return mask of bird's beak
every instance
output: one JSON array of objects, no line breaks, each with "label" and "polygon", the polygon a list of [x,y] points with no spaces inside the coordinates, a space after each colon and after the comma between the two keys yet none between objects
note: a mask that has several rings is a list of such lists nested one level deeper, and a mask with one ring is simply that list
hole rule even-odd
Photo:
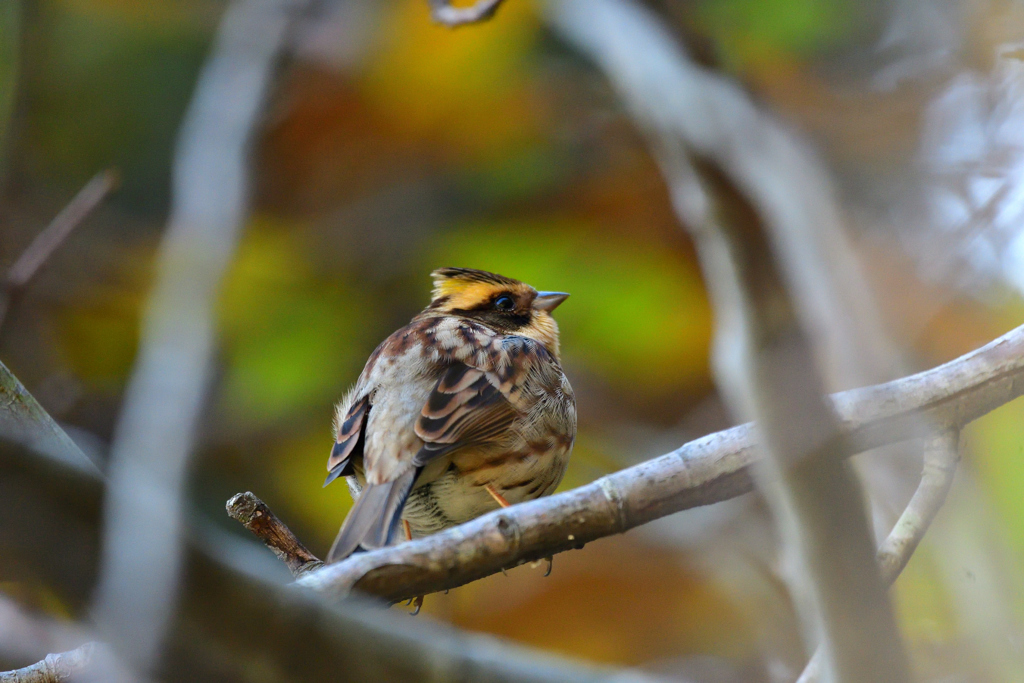
[{"label": "bird's beak", "polygon": [[533,308],[539,310],[548,312],[552,311],[570,296],[568,293],[560,292],[556,292],[540,291],[537,295],[533,303]]}]

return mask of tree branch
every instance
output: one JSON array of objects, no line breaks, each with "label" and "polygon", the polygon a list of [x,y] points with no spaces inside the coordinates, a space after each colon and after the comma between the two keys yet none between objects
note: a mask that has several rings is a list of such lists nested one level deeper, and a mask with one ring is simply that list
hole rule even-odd
[{"label": "tree branch", "polygon": [[4,364],[0,362],[0,428],[0,437],[19,444],[40,454],[57,464],[69,467],[86,476],[97,479],[102,476],[99,468],[71,439],[43,408]]},{"label": "tree branch", "polygon": [[295,17],[311,0],[233,0],[224,12],[211,53],[202,70],[178,136],[172,176],[172,211],[157,257],[157,275],[143,316],[139,350],[116,427],[110,454],[100,579],[95,594],[95,617],[113,647],[144,672],[154,663],[176,600],[180,574],[187,467],[211,376],[215,339],[215,305],[221,279],[230,262],[249,209],[249,150]]},{"label": "tree branch", "polygon": [[[716,381],[734,415],[754,419],[756,438],[766,457],[753,472],[771,508],[789,560],[787,577],[810,644],[819,643],[831,682],[909,681],[909,666],[885,591],[874,561],[871,536],[858,479],[843,460],[855,452],[825,394],[825,383],[814,356],[811,335],[802,323],[782,272],[783,261],[758,211],[715,164],[702,163],[699,183],[708,191],[710,207],[702,224],[691,225],[717,317],[714,362]],[[675,161],[685,168],[689,163],[680,153]],[[661,141],[671,151],[670,137]],[[684,174],[680,182],[695,182]]]},{"label": "tree branch", "polygon": [[450,0],[429,0],[432,18],[436,22],[452,28],[482,22],[491,19],[504,0],[478,0],[473,6],[462,8],[453,7]]},{"label": "tree branch", "polygon": [[0,592],[0,662],[29,661],[46,657],[47,653],[72,649],[90,639],[89,634],[84,628],[48,617],[30,613],[12,599]]},{"label": "tree branch", "polygon": [[255,535],[280,559],[287,565],[293,576],[297,578],[324,565],[323,562],[311,553],[269,508],[266,504],[250,492],[236,494],[226,504],[228,515],[239,522]]},{"label": "tree branch", "polygon": [[[909,561],[948,495],[960,456],[959,445],[960,431],[953,427],[927,440],[923,449],[923,464],[921,480],[911,499],[894,527],[878,550],[877,557],[883,582],[891,586]],[[807,665],[796,683],[815,683],[820,680],[822,655],[818,649]]]},{"label": "tree branch", "polygon": [[[456,587],[514,566],[576,548],[603,537],[619,533],[676,512],[733,498],[753,489],[751,467],[758,458],[750,438],[751,425],[746,424],[699,438],[665,455],[602,478],[586,486],[491,513],[453,529],[396,546],[357,555],[302,577],[298,583],[334,595],[347,595],[353,588],[394,602]],[[891,382],[832,395],[832,400],[846,433],[858,451],[922,436],[921,424],[957,429],[1024,394],[1024,325],[977,350],[937,368]]]},{"label": "tree branch", "polygon": [[84,219],[89,216],[117,186],[119,176],[112,170],[107,170],[96,175],[89,181],[51,222],[46,228],[41,231],[9,269],[0,294],[0,324],[2,324],[10,305],[11,299],[26,286],[29,281],[46,261]]},{"label": "tree branch", "polygon": [[877,555],[883,580],[891,586],[906,566],[944,502],[952,485],[960,454],[959,446],[960,430],[954,426],[928,439],[924,445],[922,475],[918,486],[896,524],[879,549]]},{"label": "tree branch", "polygon": [[0,683],[62,683],[84,673],[92,660],[96,644],[89,642],[74,650],[57,654],[49,654],[41,661],[33,665],[12,671],[0,672]]}]

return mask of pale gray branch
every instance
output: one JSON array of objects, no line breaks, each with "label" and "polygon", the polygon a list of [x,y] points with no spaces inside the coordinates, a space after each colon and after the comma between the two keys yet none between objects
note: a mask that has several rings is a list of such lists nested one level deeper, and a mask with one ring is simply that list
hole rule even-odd
[{"label": "pale gray branch", "polygon": [[952,485],[956,468],[960,455],[959,446],[960,430],[954,427],[926,440],[923,449],[923,463],[921,479],[918,486],[896,524],[878,550],[877,557],[883,579],[888,585],[894,583],[917,548],[945,500]]},{"label": "pale gray branch", "polygon": [[0,672],[0,683],[63,683],[83,674],[91,662],[96,645],[95,643],[87,643],[74,650],[57,654],[49,654],[41,661],[33,665],[12,671]]},{"label": "pale gray branch", "polygon": [[[735,416],[754,420],[757,439],[766,456],[755,472],[780,530],[790,570],[788,578],[809,646],[819,643],[830,682],[908,681],[910,668],[874,558],[870,531],[858,479],[844,460],[854,449],[826,398],[825,368],[856,351],[859,321],[835,309],[841,290],[827,269],[835,265],[821,255],[842,253],[841,245],[820,249],[814,237],[823,233],[833,240],[843,235],[827,178],[805,146],[733,84],[690,61],[657,16],[633,0],[565,0],[549,3],[556,26],[607,73],[639,126],[647,133],[669,184],[678,216],[693,236],[715,312],[716,330],[713,359],[717,385]],[[829,346],[837,341],[851,347],[844,354]]]},{"label": "pale gray branch", "polygon": [[[583,546],[596,539],[616,534],[676,512],[733,498],[752,490],[751,468],[758,457],[751,441],[750,424],[707,435],[662,456],[602,478],[590,484],[543,499],[502,509],[450,530],[393,547],[357,555],[302,578],[299,583],[336,595],[343,595],[355,588],[394,602],[455,587],[517,565]],[[1024,394],[1024,325],[977,350],[937,368],[891,382],[836,394],[831,398],[845,430],[858,451],[925,435],[920,430],[922,423],[957,429]]]},{"label": "pale gray branch", "polygon": [[114,171],[108,170],[96,175],[81,189],[71,201],[30,244],[9,269],[0,293],[0,325],[5,318],[12,299],[18,291],[25,287],[29,281],[52,254],[87,216],[98,207],[107,196],[117,185],[118,177]]},{"label": "pale gray branch", "polygon": [[214,339],[214,308],[221,278],[231,258],[248,211],[250,143],[261,116],[279,56],[296,12],[306,4],[306,0],[235,0],[227,7],[209,58],[202,71],[179,135],[174,161],[171,216],[158,256],[156,282],[144,314],[138,358],[126,392],[111,451],[100,579],[95,598],[95,617],[116,649],[131,656],[143,671],[152,665],[174,605],[179,577],[185,475],[210,376]]},{"label": "pale gray branch", "polygon": [[44,616],[29,613],[13,600],[0,593],[0,658],[10,661],[15,660],[27,661],[44,658],[47,653],[73,649],[89,640],[87,631],[77,625],[64,623]]},{"label": "pale gray branch", "polygon": [[117,185],[118,177],[114,171],[108,170],[99,173],[90,180],[44,230],[40,232],[9,269],[7,277],[8,287],[24,287],[55,250],[88,215],[93,212]]},{"label": "pale gray branch", "polygon": [[0,426],[0,437],[15,442],[40,454],[57,464],[69,467],[90,478],[98,478],[102,476],[99,468],[71,439],[65,432],[39,404],[4,364],[0,362]]},{"label": "pale gray branch", "polygon": [[[953,427],[927,440],[923,449],[923,465],[921,479],[915,492],[896,524],[878,550],[877,557],[883,581],[890,585],[894,583],[912,556],[945,500],[952,485],[956,468],[960,455],[959,444],[960,430]],[[821,650],[815,652],[796,683],[815,683],[821,678]]]}]

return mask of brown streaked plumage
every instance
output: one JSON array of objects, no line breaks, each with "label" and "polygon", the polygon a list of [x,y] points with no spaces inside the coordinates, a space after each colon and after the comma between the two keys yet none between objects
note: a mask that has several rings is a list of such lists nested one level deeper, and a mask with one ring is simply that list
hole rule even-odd
[{"label": "brown streaked plumage", "polygon": [[569,295],[555,292],[537,292],[533,287],[507,277],[473,269],[447,268],[433,271],[434,289],[431,304],[406,326],[393,333],[371,355],[355,386],[338,406],[336,416],[336,442],[328,461],[329,475],[325,484],[345,475],[356,502],[331,548],[327,562],[337,561],[360,549],[367,550],[390,544],[402,536],[401,529],[416,537],[465,522],[508,502],[512,504],[552,493],[564,474],[576,433],[576,412],[573,391],[561,369],[558,327],[549,313]]}]

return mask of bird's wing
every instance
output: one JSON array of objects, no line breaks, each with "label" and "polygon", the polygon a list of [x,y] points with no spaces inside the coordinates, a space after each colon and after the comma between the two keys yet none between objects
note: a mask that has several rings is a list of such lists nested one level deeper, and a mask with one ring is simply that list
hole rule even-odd
[{"label": "bird's wing", "polygon": [[366,421],[369,410],[369,395],[362,398],[352,403],[339,426],[336,441],[329,458],[327,466],[329,474],[324,486],[330,483],[339,476],[344,476],[352,473],[352,457],[362,455]]},{"label": "bird's wing", "polygon": [[420,467],[436,457],[470,445],[479,445],[501,438],[520,413],[501,389],[501,380],[492,373],[472,367],[461,362],[455,362],[444,371],[430,395],[415,425],[416,433],[425,444],[413,459],[414,466]]}]

